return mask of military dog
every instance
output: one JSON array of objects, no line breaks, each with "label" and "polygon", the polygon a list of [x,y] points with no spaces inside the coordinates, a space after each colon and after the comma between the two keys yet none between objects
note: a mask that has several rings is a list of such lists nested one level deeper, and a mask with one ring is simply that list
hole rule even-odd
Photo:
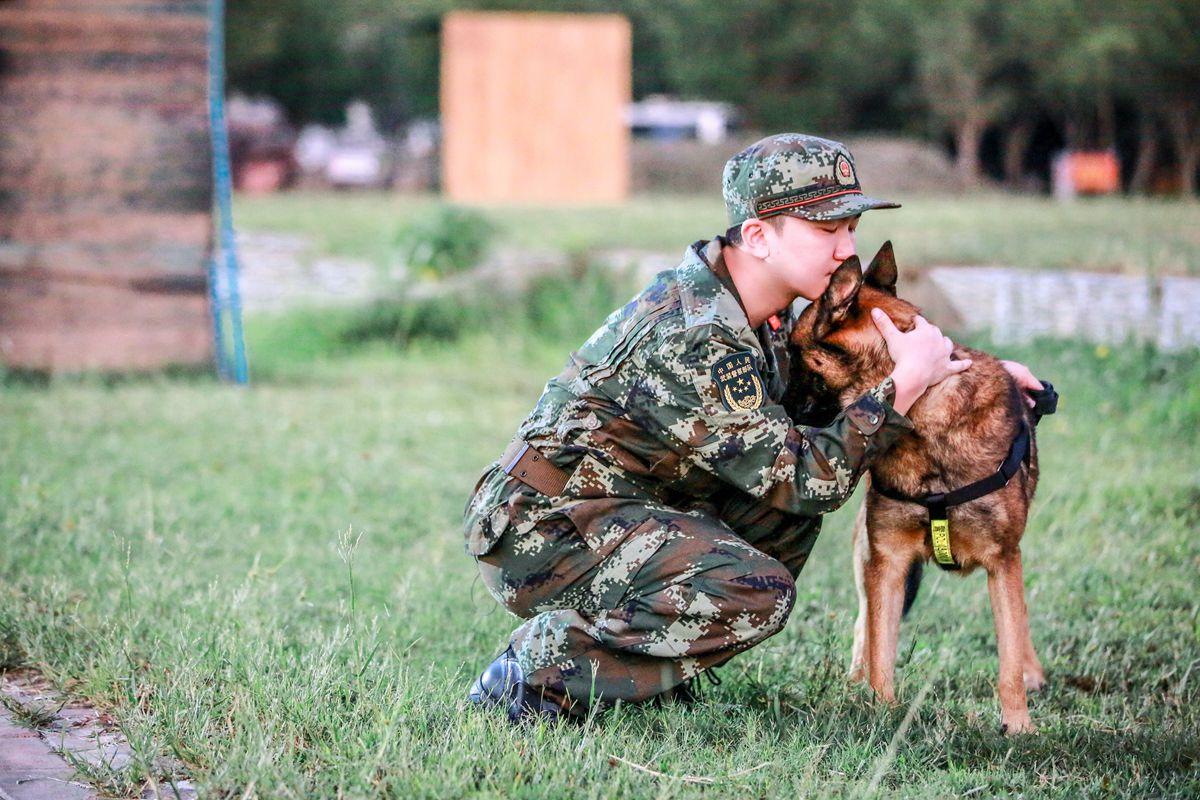
[{"label": "military dog", "polygon": [[[893,680],[900,620],[914,594],[923,562],[936,556],[940,565],[967,573],[980,566],[986,571],[999,651],[999,684],[1002,730],[1010,734],[1035,730],[1027,709],[1026,691],[1041,688],[1045,676],[1030,638],[1023,584],[1020,543],[1038,476],[1033,415],[1011,377],[997,359],[981,351],[955,346],[954,358],[972,358],[973,367],[930,388],[908,411],[914,429],[872,462],[865,501],[857,516],[854,533],[854,561],[859,600],[850,678],[868,683],[882,700],[895,703]],[[856,256],[848,260],[835,272],[824,295],[800,313],[790,339],[795,367],[785,406],[799,416],[813,413],[813,402],[846,404],[883,380],[894,368],[883,339],[870,318],[871,308],[881,308],[900,330],[910,330],[920,309],[896,296],[897,269],[890,241],[883,246],[864,274]],[[1015,472],[986,495],[948,508],[930,509],[914,500],[950,492],[995,474],[1002,462]],[[810,404],[806,410],[795,408],[801,397]],[[934,516],[946,517],[940,534]]]}]

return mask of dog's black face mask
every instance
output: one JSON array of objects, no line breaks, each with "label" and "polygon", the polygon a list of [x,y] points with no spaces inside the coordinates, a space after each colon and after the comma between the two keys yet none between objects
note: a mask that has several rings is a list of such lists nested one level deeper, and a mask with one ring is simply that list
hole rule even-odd
[{"label": "dog's black face mask", "polygon": [[864,368],[855,353],[838,344],[835,334],[856,311],[859,290],[864,284],[894,297],[897,273],[891,243],[886,241],[864,274],[857,257],[851,257],[835,272],[824,295],[803,311],[797,322],[791,339],[792,363],[791,379],[782,404],[794,421],[805,425],[822,426],[831,424],[841,410],[840,393]]},{"label": "dog's black face mask", "polygon": [[823,427],[831,424],[841,410],[837,394],[831,390],[820,375],[802,368],[795,371],[782,399],[782,404],[785,410],[796,423],[818,427]]},{"label": "dog's black face mask", "polygon": [[846,353],[824,341],[852,306],[862,279],[861,267],[857,257],[852,257],[844,262],[833,275],[825,294],[804,310],[797,321],[790,340],[792,363],[790,382],[781,403],[796,423],[822,427],[830,424],[841,410],[837,386],[830,385],[830,375],[846,376],[851,365],[846,363]]}]

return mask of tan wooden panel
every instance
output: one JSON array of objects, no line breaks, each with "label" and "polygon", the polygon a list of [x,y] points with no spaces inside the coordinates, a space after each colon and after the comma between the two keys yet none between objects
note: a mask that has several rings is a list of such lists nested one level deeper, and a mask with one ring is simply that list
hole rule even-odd
[{"label": "tan wooden panel", "polygon": [[629,133],[623,117],[631,96],[631,30],[626,18],[615,15],[454,12],[443,23],[441,90],[443,189],[449,199],[466,202],[609,203],[626,199],[629,189]]},{"label": "tan wooden panel", "polygon": [[5,57],[0,63],[0,359],[9,365],[55,371],[86,369],[144,369],[172,363],[203,363],[211,357],[211,332],[205,288],[205,266],[210,244],[211,169],[207,112],[207,3],[203,0],[8,0],[0,6],[0,35]]}]

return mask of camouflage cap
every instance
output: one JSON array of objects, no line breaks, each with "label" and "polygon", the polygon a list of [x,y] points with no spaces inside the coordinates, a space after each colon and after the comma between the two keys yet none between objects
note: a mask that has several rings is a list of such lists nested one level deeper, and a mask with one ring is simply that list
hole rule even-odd
[{"label": "camouflage cap", "polygon": [[731,227],[751,218],[765,218],[785,213],[814,221],[834,220],[856,215],[872,208],[898,208],[899,204],[865,196],[861,189],[851,154],[844,144],[812,136],[794,133],[783,133],[764,138],[736,154],[726,163],[723,174],[723,192]]}]

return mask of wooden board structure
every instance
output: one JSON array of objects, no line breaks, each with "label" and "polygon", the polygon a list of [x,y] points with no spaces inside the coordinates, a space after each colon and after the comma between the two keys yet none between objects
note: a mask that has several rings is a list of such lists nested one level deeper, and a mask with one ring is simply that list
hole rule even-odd
[{"label": "wooden board structure", "polygon": [[194,364],[211,360],[212,348],[205,265],[210,246],[211,168],[207,108],[207,0],[8,0],[0,5],[0,360],[9,367],[49,371],[150,369],[176,363]]},{"label": "wooden board structure", "polygon": [[614,203],[626,199],[629,191],[629,132],[624,117],[632,93],[631,28],[624,16],[609,14],[451,12],[443,20],[440,100],[443,135],[442,170],[444,195],[459,202]]}]

